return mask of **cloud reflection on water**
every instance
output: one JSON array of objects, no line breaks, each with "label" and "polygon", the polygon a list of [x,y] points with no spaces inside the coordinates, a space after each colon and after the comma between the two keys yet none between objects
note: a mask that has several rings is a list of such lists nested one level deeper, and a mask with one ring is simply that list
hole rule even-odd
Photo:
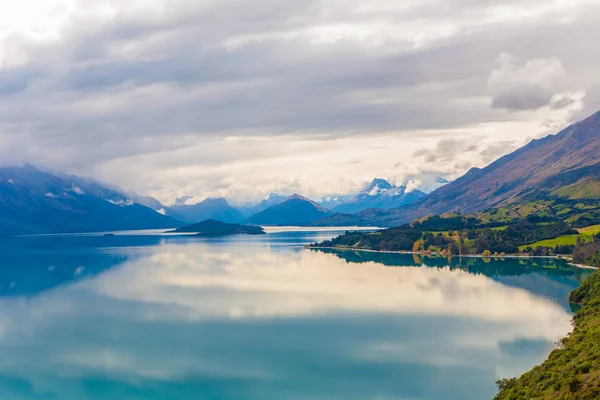
[{"label": "cloud reflection on water", "polygon": [[492,397],[496,378],[518,374],[542,360],[560,337],[570,331],[569,314],[560,304],[486,277],[458,270],[421,267],[391,268],[375,262],[349,263],[330,254],[307,251],[270,251],[268,246],[195,242],[158,245],[98,276],[62,286],[30,298],[0,298],[0,390],[12,400],[50,398],[64,400],[101,399],[415,399],[466,400]]}]

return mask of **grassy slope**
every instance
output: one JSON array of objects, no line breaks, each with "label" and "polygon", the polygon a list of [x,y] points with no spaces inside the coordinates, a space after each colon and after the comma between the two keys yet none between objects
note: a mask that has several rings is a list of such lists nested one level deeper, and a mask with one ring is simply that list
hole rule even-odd
[{"label": "grassy slope", "polygon": [[581,234],[593,236],[598,234],[599,232],[600,234],[600,225],[595,225],[584,228],[577,229]]},{"label": "grassy slope", "polygon": [[579,199],[585,199],[600,198],[600,185],[596,178],[586,177],[578,181],[569,185],[561,187],[553,192],[552,194],[562,198],[566,198],[574,200]]},{"label": "grassy slope", "polygon": [[478,218],[484,223],[511,223],[516,220],[535,215],[542,218],[549,218],[553,220],[561,220],[580,227],[594,224],[600,222],[600,203],[595,199],[587,199],[579,200],[554,198],[542,200],[530,201],[487,210],[475,213],[471,216]]},{"label": "grassy slope", "polygon": [[585,280],[579,288],[571,294],[571,301],[581,304],[582,308],[576,313],[574,320],[574,331],[566,338],[561,341],[561,347],[551,353],[547,361],[516,379],[504,380],[500,386],[501,390],[495,400],[600,400],[600,271],[597,271]]},{"label": "grassy slope", "polygon": [[600,225],[595,225],[584,228],[576,229],[581,233],[578,235],[566,235],[553,239],[541,241],[528,245],[519,246],[519,250],[523,250],[529,247],[535,248],[540,247],[554,247],[557,245],[575,245],[578,238],[585,242],[589,242],[592,241],[594,236],[600,233]]}]

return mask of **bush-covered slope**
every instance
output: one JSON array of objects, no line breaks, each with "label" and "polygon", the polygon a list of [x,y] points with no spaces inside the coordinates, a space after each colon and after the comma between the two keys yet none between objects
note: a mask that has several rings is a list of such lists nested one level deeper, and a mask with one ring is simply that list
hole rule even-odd
[{"label": "bush-covered slope", "polygon": [[580,287],[569,296],[571,301],[582,305],[581,309],[576,313],[574,320],[574,331],[566,338],[561,341],[560,348],[552,352],[547,361],[518,378],[504,379],[498,382],[500,392],[494,400],[600,400],[600,271],[597,271],[585,280]]}]

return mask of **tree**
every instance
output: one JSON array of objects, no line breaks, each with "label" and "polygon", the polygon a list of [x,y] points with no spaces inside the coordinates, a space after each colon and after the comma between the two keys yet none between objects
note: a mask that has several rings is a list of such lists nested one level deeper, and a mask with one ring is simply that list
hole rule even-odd
[{"label": "tree", "polygon": [[412,251],[416,253],[419,252],[422,244],[423,243],[419,240],[417,240],[416,242],[415,240]]}]

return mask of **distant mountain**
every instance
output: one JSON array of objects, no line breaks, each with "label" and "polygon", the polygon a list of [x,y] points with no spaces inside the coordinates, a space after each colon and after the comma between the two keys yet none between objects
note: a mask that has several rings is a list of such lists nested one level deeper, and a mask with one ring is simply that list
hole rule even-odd
[{"label": "distant mountain", "polygon": [[359,193],[346,202],[334,208],[334,211],[340,213],[356,213],[368,209],[390,209],[397,208],[404,205],[413,203],[424,197],[426,194],[418,190],[407,192],[406,186],[395,186],[391,184],[386,180],[377,178],[375,179]]},{"label": "distant mountain", "polygon": [[264,229],[258,226],[254,226],[235,224],[224,223],[224,222],[213,220],[207,220],[202,222],[180,228],[170,232],[177,233],[196,233],[200,236],[221,236],[239,234],[259,235],[265,233]]},{"label": "distant mountain", "polygon": [[300,195],[294,194],[281,203],[272,206],[254,215],[247,220],[248,223],[258,225],[287,226],[301,226],[310,224],[316,221],[334,214],[333,212],[321,206],[315,202]]},{"label": "distant mountain", "polygon": [[233,207],[223,198],[217,198],[215,199],[209,198],[201,202],[193,205],[175,205],[165,209],[165,213],[188,223],[194,223],[211,219],[217,220],[228,223],[239,223],[244,221],[245,217],[240,210]]},{"label": "distant mountain", "polygon": [[362,219],[367,219],[373,224],[381,226],[396,226],[426,215],[442,214],[450,212],[470,213],[492,208],[505,207],[516,207],[520,204],[525,205],[532,202],[562,200],[560,201],[600,200],[600,111],[581,122],[572,125],[557,134],[533,141],[514,152],[499,159],[483,169],[474,168],[461,178],[436,190],[416,203],[391,210],[368,210],[357,215]]},{"label": "distant mountain", "polygon": [[95,180],[60,174],[56,174],[44,171],[25,163],[21,166],[0,167],[0,234],[84,232],[160,228],[169,228],[181,226],[181,221],[162,215],[147,207],[137,203],[122,193]]},{"label": "distant mountain", "polygon": [[242,213],[247,217],[252,216],[274,205],[280,204],[287,199],[287,196],[282,195],[274,193],[271,193],[267,198],[263,200],[256,204],[248,204],[244,206],[239,208]]}]

